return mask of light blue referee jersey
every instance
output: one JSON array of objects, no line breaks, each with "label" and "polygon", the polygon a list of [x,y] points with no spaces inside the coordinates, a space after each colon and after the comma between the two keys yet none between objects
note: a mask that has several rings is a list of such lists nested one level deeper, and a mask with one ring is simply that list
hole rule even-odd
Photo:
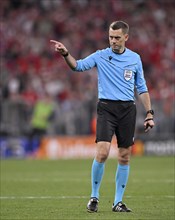
[{"label": "light blue referee jersey", "polygon": [[134,100],[134,88],[136,87],[138,93],[140,94],[148,91],[144,77],[143,71],[142,64],[140,57],[138,54],[126,48],[123,54],[118,54],[114,53],[111,48],[105,48],[107,49],[99,50],[83,59],[77,61],[77,65],[74,71],[85,71],[90,69],[96,67],[98,71],[98,98],[101,99],[118,100],[127,101]]}]

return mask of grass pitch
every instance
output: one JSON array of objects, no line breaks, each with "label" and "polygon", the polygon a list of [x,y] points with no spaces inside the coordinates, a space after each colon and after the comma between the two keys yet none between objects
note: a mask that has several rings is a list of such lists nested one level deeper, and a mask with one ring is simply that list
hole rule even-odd
[{"label": "grass pitch", "polygon": [[92,160],[57,160],[53,161],[45,160],[1,160],[1,174],[0,219],[10,219],[8,220],[19,219],[23,220],[28,219],[34,220],[37,219],[57,219],[62,220],[66,219],[85,220],[83,219],[103,220],[117,219],[124,220],[166,220],[175,220],[175,190],[174,179],[175,175],[174,164],[175,160],[174,157],[132,157],[131,164],[129,181],[125,192],[124,201],[133,211],[132,213],[115,213],[111,211],[114,195],[114,183],[116,167],[116,160],[110,159],[106,162],[105,173],[101,187],[99,209],[98,213],[88,213],[86,210],[86,205],[89,199],[90,193],[90,173]]}]

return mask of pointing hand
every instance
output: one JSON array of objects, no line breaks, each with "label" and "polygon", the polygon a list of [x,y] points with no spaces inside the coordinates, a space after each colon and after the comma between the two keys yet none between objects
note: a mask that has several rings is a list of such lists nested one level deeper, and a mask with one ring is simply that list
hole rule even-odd
[{"label": "pointing hand", "polygon": [[64,45],[60,42],[54,40],[50,40],[50,42],[55,44],[55,51],[59,52],[60,54],[64,56],[64,55],[68,54],[68,51]]}]

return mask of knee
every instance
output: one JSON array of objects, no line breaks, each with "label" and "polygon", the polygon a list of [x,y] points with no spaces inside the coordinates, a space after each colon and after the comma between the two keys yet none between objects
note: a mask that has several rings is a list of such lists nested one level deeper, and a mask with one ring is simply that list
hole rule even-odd
[{"label": "knee", "polygon": [[118,158],[118,162],[121,164],[126,165],[130,163],[130,157],[128,156],[119,156]]},{"label": "knee", "polygon": [[118,162],[121,164],[126,165],[130,163],[130,151],[129,150],[125,150],[121,152],[118,154]]},{"label": "knee", "polygon": [[109,153],[110,148],[110,144],[106,143],[99,143],[97,147],[96,156],[96,160],[99,162],[105,162],[107,160]]},{"label": "knee", "polygon": [[97,153],[96,158],[96,160],[100,163],[105,162],[107,160],[108,156],[107,152],[99,152],[101,153]]}]

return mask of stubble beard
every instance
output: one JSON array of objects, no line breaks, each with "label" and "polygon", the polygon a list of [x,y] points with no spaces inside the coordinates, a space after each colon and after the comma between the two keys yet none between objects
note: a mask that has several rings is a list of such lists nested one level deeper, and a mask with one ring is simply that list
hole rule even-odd
[{"label": "stubble beard", "polygon": [[122,53],[124,49],[123,46],[111,45],[112,47],[112,51],[115,53]]}]

